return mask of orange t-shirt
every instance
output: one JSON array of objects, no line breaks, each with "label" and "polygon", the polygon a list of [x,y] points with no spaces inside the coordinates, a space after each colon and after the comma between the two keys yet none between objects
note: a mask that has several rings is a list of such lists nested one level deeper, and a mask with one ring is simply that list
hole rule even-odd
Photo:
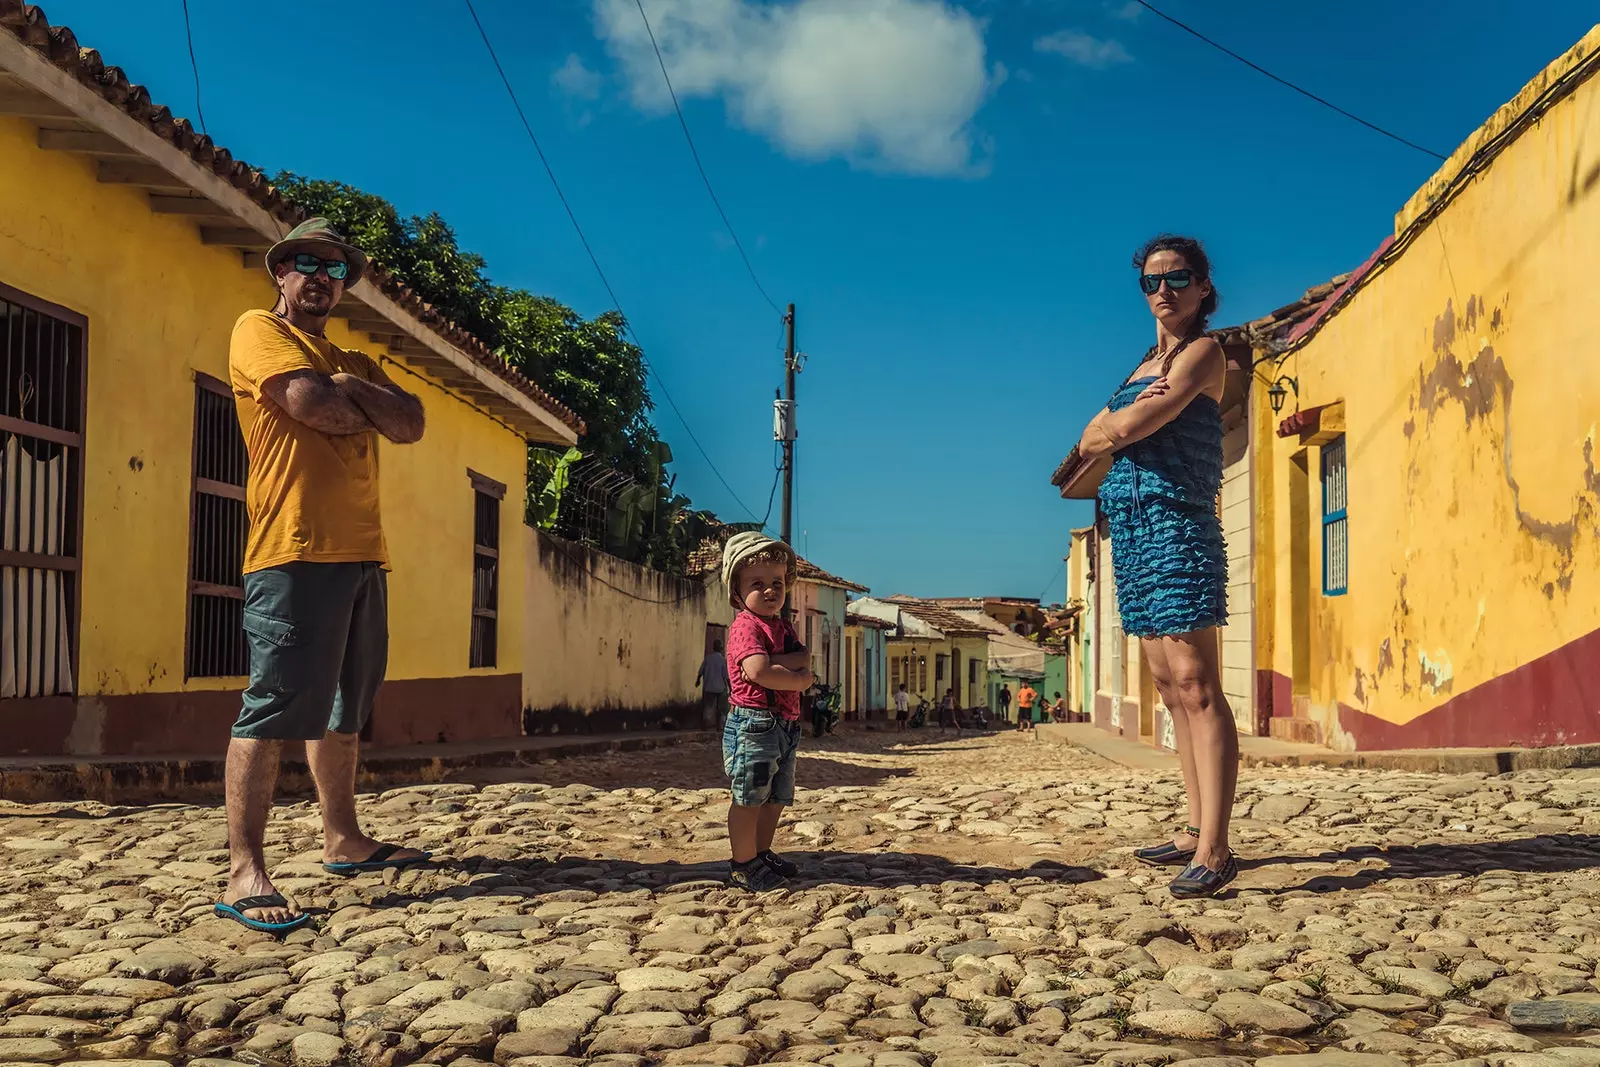
[{"label": "orange t-shirt", "polygon": [[295,420],[262,393],[262,384],[275,376],[307,370],[326,375],[348,373],[382,385],[389,380],[374,361],[360,352],[345,352],[326,339],[306,334],[267,310],[251,310],[237,320],[230,343],[230,379],[249,460],[246,501],[249,524],[243,569],[246,574],[291,562],[376,562],[389,565],[379,508],[378,434],[374,430],[350,435],[327,435]]},{"label": "orange t-shirt", "polygon": [[1031,709],[1038,696],[1037,692],[1030,687],[1025,686],[1017,693],[1017,701],[1020,708],[1027,709]]}]

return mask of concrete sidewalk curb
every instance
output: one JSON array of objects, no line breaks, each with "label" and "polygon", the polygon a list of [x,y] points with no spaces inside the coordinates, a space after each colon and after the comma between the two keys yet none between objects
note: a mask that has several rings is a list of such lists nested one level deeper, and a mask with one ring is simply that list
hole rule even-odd
[{"label": "concrete sidewalk curb", "polygon": [[[1600,765],[1600,745],[1557,746],[1531,749],[1436,749],[1343,752],[1268,738],[1240,736],[1241,764],[1248,767],[1315,767],[1407,771],[1423,773],[1496,775],[1524,770],[1560,770]],[[1068,744],[1122,766],[1142,770],[1175,770],[1179,766],[1175,754],[1107,732],[1087,723],[1070,724],[1040,724],[1039,739],[1058,744]]]},{"label": "concrete sidewalk curb", "polygon": [[[155,801],[193,801],[221,799],[224,787],[224,757],[209,755],[152,756],[133,759],[57,758],[30,762],[24,758],[0,759],[0,800],[22,803],[89,801],[108,803]],[[399,785],[450,781],[454,774],[475,768],[506,767],[606,753],[639,751],[716,738],[713,731],[687,730],[670,732],[562,737],[538,736],[480,742],[420,745],[364,751],[358,773],[358,789],[365,792]],[[314,787],[304,755],[282,761],[278,795],[312,794]]]}]

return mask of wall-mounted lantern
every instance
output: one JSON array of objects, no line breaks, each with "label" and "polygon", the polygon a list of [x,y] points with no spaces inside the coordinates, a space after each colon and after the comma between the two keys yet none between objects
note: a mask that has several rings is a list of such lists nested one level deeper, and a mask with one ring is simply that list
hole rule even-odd
[{"label": "wall-mounted lantern", "polygon": [[1289,390],[1293,390],[1298,403],[1298,384],[1296,379],[1286,376],[1279,376],[1269,388],[1268,393],[1273,413],[1276,415],[1280,413]]}]

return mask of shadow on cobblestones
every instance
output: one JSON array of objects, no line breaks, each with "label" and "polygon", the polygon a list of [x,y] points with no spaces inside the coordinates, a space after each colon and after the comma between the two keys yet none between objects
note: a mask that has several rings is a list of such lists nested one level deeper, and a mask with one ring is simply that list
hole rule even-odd
[{"label": "shadow on cobblestones", "polygon": [[[727,860],[688,863],[565,857],[550,861],[504,861],[445,858],[418,870],[418,877],[404,890],[390,892],[363,902],[371,908],[403,907],[487,892],[521,894],[533,899],[574,889],[604,894],[645,889],[652,891],[726,883]],[[790,851],[784,854],[802,868],[802,874],[791,882],[794,889],[816,889],[830,886],[887,888],[938,887],[950,884],[990,885],[1031,880],[1042,884],[1065,885],[1098,881],[1105,876],[1093,869],[1044,860],[1014,868],[983,864],[961,864],[937,855],[904,852]]]},{"label": "shadow on cobblestones", "polygon": [[1274,887],[1274,893],[1308,891],[1320,893],[1368,888],[1379,882],[1403,879],[1437,878],[1452,875],[1477,876],[1495,872],[1520,873],[1553,873],[1600,869],[1600,835],[1545,835],[1527,838],[1475,843],[1427,843],[1415,845],[1357,846],[1317,854],[1240,859],[1240,868],[1263,869],[1298,863],[1380,862],[1385,866],[1370,866],[1348,875],[1318,875],[1298,884]]}]

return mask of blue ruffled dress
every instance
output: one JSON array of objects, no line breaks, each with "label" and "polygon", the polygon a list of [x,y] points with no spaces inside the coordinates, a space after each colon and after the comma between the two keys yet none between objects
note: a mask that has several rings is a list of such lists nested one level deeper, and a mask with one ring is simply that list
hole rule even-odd
[{"label": "blue ruffled dress", "polygon": [[[1124,633],[1146,638],[1179,634],[1226,624],[1227,555],[1216,504],[1222,481],[1222,425],[1219,404],[1203,394],[1189,403],[1173,420],[1148,437],[1118,451],[1099,489],[1099,502],[1109,524],[1118,603]],[[1156,377],[1148,375],[1123,384],[1107,406],[1113,412],[1129,406]]]}]

